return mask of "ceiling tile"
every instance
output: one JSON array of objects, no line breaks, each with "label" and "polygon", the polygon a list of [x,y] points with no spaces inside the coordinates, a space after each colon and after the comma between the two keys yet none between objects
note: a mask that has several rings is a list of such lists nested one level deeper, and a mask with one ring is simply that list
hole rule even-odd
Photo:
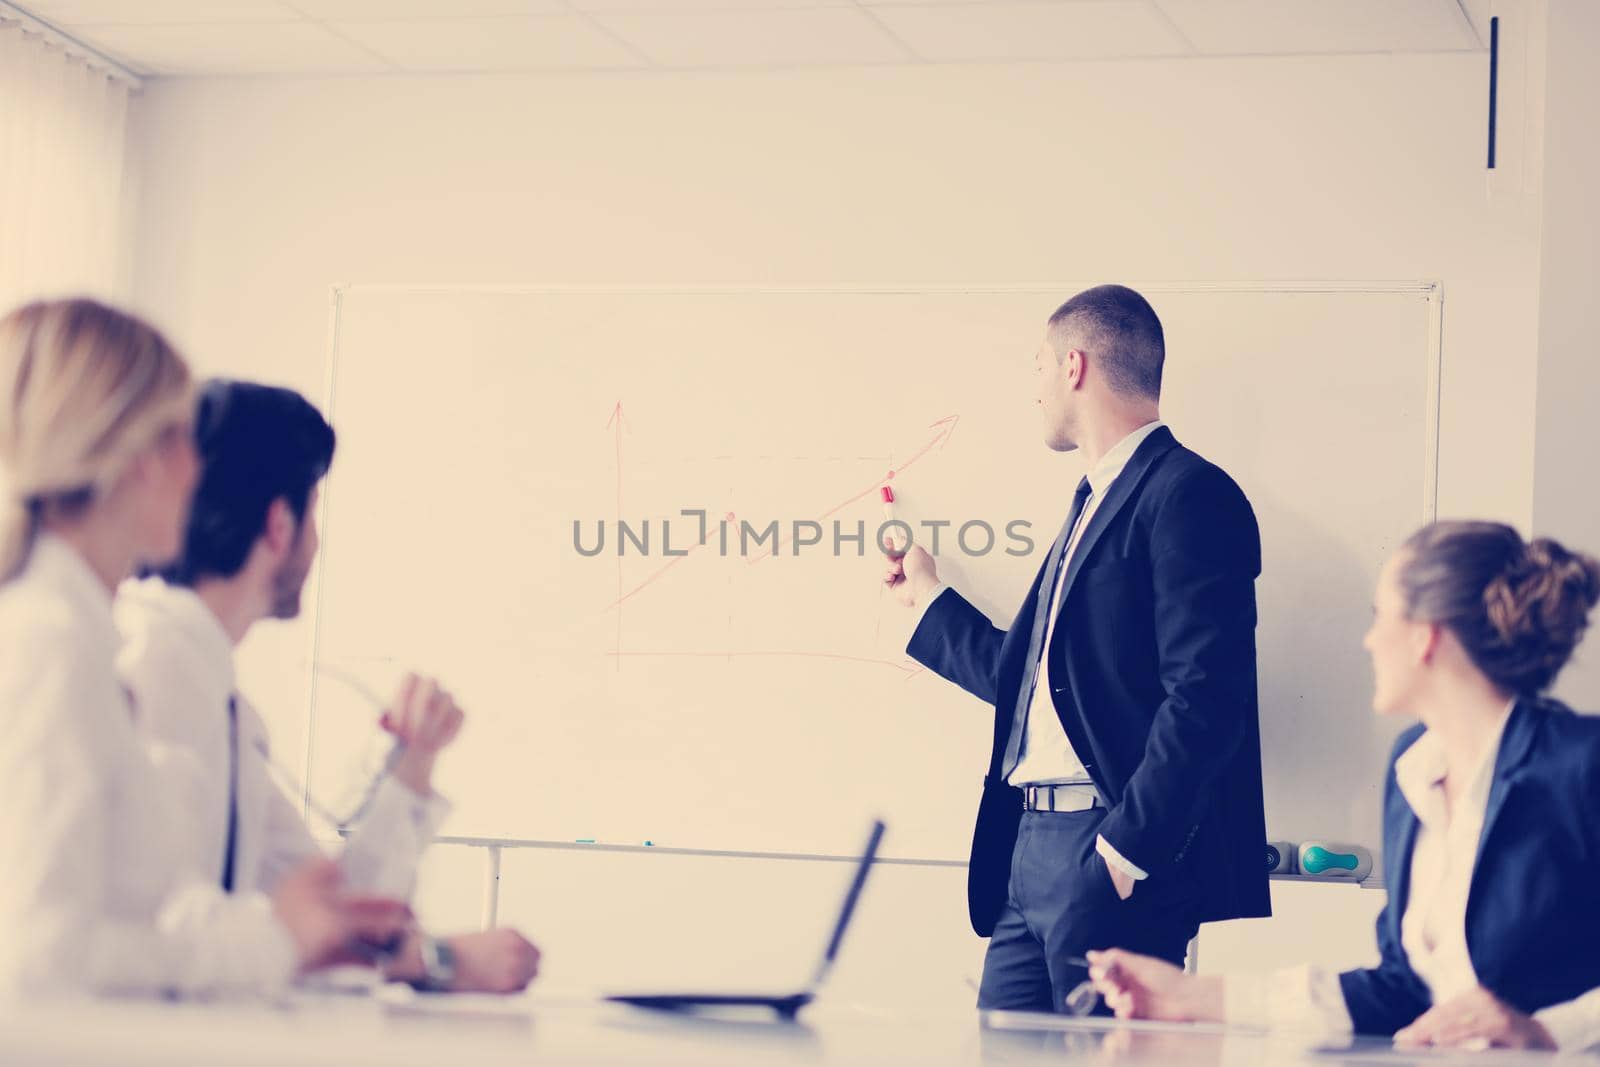
[{"label": "ceiling tile", "polygon": [[565,0],[573,9],[594,12],[617,12],[635,14],[706,13],[728,11],[760,11],[781,9],[854,6],[856,0]]},{"label": "ceiling tile", "polygon": [[1437,51],[1477,48],[1478,43],[1455,0],[1306,0],[1156,0],[1195,49],[1206,54],[1269,54]]},{"label": "ceiling tile", "polygon": [[1486,49],[1490,39],[1490,19],[1492,12],[1492,0],[1460,0],[1460,7],[1473,28],[1477,42]]},{"label": "ceiling tile", "polygon": [[1485,48],[1492,0],[22,0],[21,7],[146,72],[186,74],[353,73],[399,68],[420,71],[479,71],[634,68],[652,64],[676,68],[778,67],[827,64],[1109,58],[1186,54],[1283,54],[1457,50]]},{"label": "ceiling tile", "polygon": [[937,61],[1134,57],[1184,54],[1189,50],[1167,22],[1150,5],[1109,0],[1078,0],[1064,2],[886,5],[872,8],[885,25],[921,58]]},{"label": "ceiling tile", "polygon": [[641,57],[580,16],[569,14],[484,18],[330,22],[331,26],[406,71],[487,71],[643,67]]},{"label": "ceiling tile", "polygon": [[787,66],[844,63],[888,63],[906,60],[906,52],[870,18],[854,7],[832,8],[728,11],[668,14],[606,13],[594,17],[662,66],[681,68],[748,66]]},{"label": "ceiling tile", "polygon": [[361,20],[459,18],[520,15],[560,12],[567,10],[561,0],[282,0],[310,18],[322,20]]},{"label": "ceiling tile", "polygon": [[21,0],[18,6],[46,22],[63,27],[91,24],[143,24],[242,21],[294,21],[300,16],[280,0]]},{"label": "ceiling tile", "polygon": [[319,26],[306,22],[282,23],[208,23],[177,25],[129,25],[84,27],[77,33],[84,41],[146,73],[179,75],[356,73],[388,69],[380,61]]}]

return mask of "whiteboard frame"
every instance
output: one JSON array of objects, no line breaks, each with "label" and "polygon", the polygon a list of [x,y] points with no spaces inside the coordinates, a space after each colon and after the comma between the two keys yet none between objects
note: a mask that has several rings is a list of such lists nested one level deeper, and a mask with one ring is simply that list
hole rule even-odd
[{"label": "whiteboard frame", "polygon": [[[332,419],[337,390],[340,336],[345,297],[359,293],[479,293],[493,295],[698,295],[935,295],[1071,293],[1099,283],[1082,281],[988,285],[931,284],[791,285],[670,284],[654,285],[499,283],[336,283],[330,287],[323,410]],[[1438,518],[1439,454],[1443,373],[1443,286],[1440,280],[1292,280],[1248,282],[1134,281],[1124,283],[1143,293],[1241,293],[1417,295],[1426,305],[1428,324],[1423,463],[1423,523]],[[310,672],[305,723],[301,805],[303,818],[309,819],[318,683],[317,659],[322,613],[323,573],[331,530],[327,519],[328,493],[319,494],[318,521],[322,544],[316,560],[318,592],[305,661]],[[647,853],[778,858],[778,853],[733,851],[704,847],[672,848],[613,846],[513,838],[458,837],[439,840],[490,849],[497,860],[500,847],[638,851]],[[966,858],[900,857],[888,862],[931,867],[966,866]],[[786,852],[780,858],[835,862],[841,857],[826,853]],[[1361,884],[1382,887],[1374,876]]]}]

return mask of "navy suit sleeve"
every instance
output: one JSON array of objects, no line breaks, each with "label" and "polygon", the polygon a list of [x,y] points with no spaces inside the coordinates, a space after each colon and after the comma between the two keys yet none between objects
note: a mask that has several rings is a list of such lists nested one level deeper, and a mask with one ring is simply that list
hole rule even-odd
[{"label": "navy suit sleeve", "polygon": [[983,613],[953,589],[945,589],[928,607],[907,646],[907,655],[992,706],[996,700],[998,662],[1004,635]]},{"label": "navy suit sleeve", "polygon": [[1413,1022],[1431,1006],[1431,996],[1425,985],[1410,967],[1403,950],[1391,933],[1393,927],[1387,906],[1376,922],[1381,961],[1377,967],[1344,972],[1338,977],[1355,1033],[1389,1036]]},{"label": "navy suit sleeve", "polygon": [[1412,1022],[1431,1006],[1431,993],[1412,969],[1398,937],[1405,902],[1396,898],[1397,871],[1411,860],[1401,831],[1410,811],[1399,791],[1393,763],[1423,731],[1417,726],[1403,733],[1396,744],[1385,786],[1385,835],[1384,848],[1390,892],[1388,901],[1376,924],[1380,959],[1378,966],[1341,973],[1340,984],[1356,1033],[1389,1036]]},{"label": "navy suit sleeve", "polygon": [[1165,696],[1155,713],[1141,762],[1127,781],[1123,794],[1102,823],[1101,833],[1117,852],[1151,875],[1171,868],[1182,855],[1198,825],[1216,776],[1226,769],[1256,715],[1255,603],[1254,582],[1260,570],[1260,545],[1256,519],[1242,491],[1220,470],[1207,466],[1188,475],[1171,490],[1154,517],[1151,538],[1151,563],[1154,621],[1160,680]]}]

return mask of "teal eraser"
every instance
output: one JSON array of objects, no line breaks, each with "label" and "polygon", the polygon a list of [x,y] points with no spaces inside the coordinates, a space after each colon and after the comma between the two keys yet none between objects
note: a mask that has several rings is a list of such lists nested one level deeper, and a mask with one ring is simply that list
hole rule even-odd
[{"label": "teal eraser", "polygon": [[1359,880],[1370,874],[1372,867],[1372,857],[1370,851],[1359,846],[1314,841],[1301,843],[1298,856],[1299,873],[1313,876],[1343,878]]}]

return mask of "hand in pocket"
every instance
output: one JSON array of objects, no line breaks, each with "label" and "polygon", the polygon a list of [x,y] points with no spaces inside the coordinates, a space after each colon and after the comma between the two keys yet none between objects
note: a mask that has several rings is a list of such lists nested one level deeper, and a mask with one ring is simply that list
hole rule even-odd
[{"label": "hand in pocket", "polygon": [[1130,898],[1136,881],[1132,877],[1111,864],[1097,851],[1096,856],[1110,881],[1115,892],[1119,899],[1126,900]]}]

